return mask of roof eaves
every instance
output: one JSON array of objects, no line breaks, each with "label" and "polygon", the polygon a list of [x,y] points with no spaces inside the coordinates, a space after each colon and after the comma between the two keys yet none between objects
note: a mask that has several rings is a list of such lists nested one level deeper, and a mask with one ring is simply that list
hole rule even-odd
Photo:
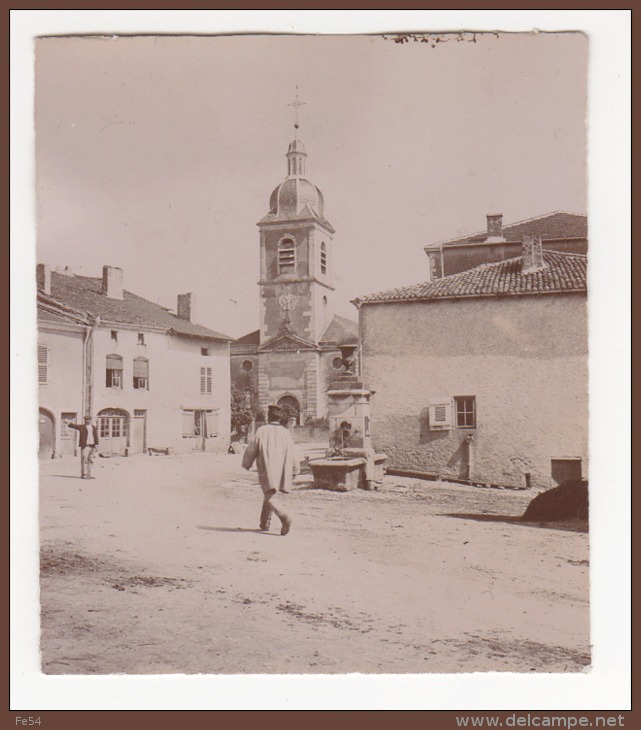
[{"label": "roof eaves", "polygon": [[211,341],[228,341],[230,342],[234,340],[232,337],[211,331],[210,333],[199,333],[182,331],[174,328],[169,328],[166,332],[172,336]]}]

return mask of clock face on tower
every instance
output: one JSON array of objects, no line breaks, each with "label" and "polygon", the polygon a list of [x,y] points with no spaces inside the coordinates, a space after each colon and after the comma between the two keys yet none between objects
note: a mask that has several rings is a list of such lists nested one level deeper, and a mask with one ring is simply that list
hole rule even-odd
[{"label": "clock face on tower", "polygon": [[295,300],[295,296],[290,293],[285,294],[281,294],[278,298],[279,306],[282,311],[287,312],[291,309],[293,305]]}]

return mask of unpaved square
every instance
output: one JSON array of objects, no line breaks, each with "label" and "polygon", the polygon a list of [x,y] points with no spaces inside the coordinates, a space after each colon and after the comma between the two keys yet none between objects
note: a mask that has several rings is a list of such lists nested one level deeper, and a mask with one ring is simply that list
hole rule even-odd
[{"label": "unpaved square", "polygon": [[96,460],[94,481],[81,481],[77,459],[41,462],[41,556],[42,667],[47,674],[248,673],[405,673],[486,671],[583,672],[590,663],[588,534],[580,532],[523,525],[501,517],[521,515],[534,493],[503,491],[386,476],[380,490],[334,493],[313,488],[310,475],[301,475],[292,493],[283,497],[295,520],[291,533],[281,538],[275,517],[269,535],[257,531],[261,499],[256,474],[241,470],[240,455],[197,454]]}]

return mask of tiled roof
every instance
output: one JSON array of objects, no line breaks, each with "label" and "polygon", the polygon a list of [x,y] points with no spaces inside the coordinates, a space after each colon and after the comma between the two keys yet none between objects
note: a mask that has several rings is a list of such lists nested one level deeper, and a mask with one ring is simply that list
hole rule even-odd
[{"label": "tiled roof", "polygon": [[248,345],[260,345],[260,330],[255,330],[235,340],[233,344]]},{"label": "tiled roof", "polygon": [[335,315],[323,334],[320,339],[320,344],[329,343],[333,343],[340,344],[347,341],[354,341],[358,339],[358,323],[339,315]]},{"label": "tiled roof", "polygon": [[163,307],[128,291],[124,291],[122,300],[106,297],[102,292],[102,279],[75,275],[65,275],[55,272],[51,272],[51,299],[60,303],[95,316],[109,323],[134,325],[143,327],[159,328],[176,335],[206,339],[232,340],[233,338],[205,327],[180,318]]},{"label": "tiled roof", "polygon": [[543,255],[547,268],[527,275],[522,273],[522,256],[501,262],[485,264],[463,272],[431,281],[403,288],[368,295],[353,301],[357,303],[366,303],[499,296],[578,292],[587,292],[587,257],[583,255],[544,251]]},{"label": "tiled roof", "polygon": [[[524,235],[540,235],[542,239],[587,238],[587,216],[574,214],[562,211],[556,211],[549,214],[503,226],[502,234],[506,241],[521,241]],[[429,244],[425,249],[437,248],[441,246],[452,246],[471,243],[481,243],[488,237],[487,229],[478,233],[467,236]]]}]

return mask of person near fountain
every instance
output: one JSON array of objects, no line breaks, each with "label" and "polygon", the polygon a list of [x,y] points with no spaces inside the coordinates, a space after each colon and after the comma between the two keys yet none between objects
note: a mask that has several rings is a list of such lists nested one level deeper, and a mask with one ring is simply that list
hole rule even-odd
[{"label": "person near fountain", "polygon": [[300,465],[296,455],[295,447],[290,431],[280,424],[282,408],[270,405],[268,409],[268,423],[258,428],[254,437],[250,442],[243,456],[242,467],[249,470],[256,461],[260,485],[263,491],[263,502],[260,518],[260,529],[265,531],[269,529],[272,511],[278,516],[282,524],[281,535],[286,535],[290,529],[293,519],[284,511],[277,492],[287,492],[292,484],[293,477],[300,472]]}]

